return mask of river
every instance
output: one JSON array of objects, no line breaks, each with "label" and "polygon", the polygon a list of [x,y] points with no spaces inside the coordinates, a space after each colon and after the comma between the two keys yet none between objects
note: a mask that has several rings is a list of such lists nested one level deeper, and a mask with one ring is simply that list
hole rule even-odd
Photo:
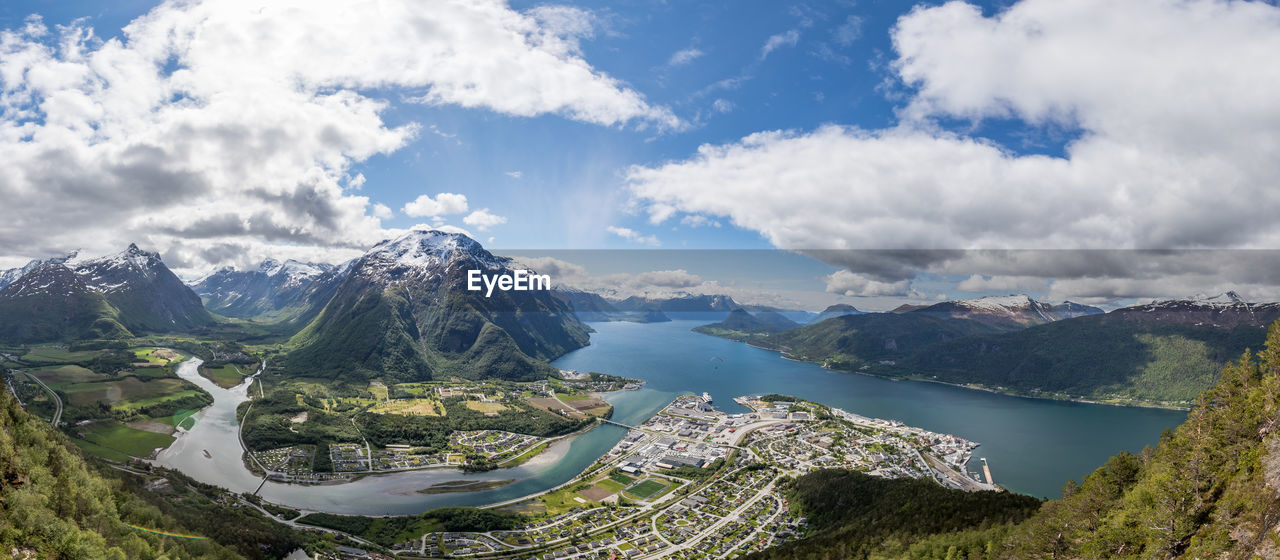
[{"label": "river", "polygon": [[[570,353],[552,364],[560,368],[600,372],[647,380],[644,390],[611,393],[605,397],[615,408],[613,419],[627,424],[641,423],[681,392],[710,393],[718,406],[729,412],[745,410],[730,399],[743,394],[781,393],[798,396],[868,416],[893,419],[938,432],[955,434],[982,444],[974,456],[988,458],[996,482],[1012,490],[1044,497],[1056,497],[1067,478],[1081,478],[1120,450],[1136,451],[1157,441],[1161,432],[1182,422],[1185,412],[1085,404],[1013,397],[929,383],[890,380],[825,370],[816,365],[784,359],[778,353],[688,331],[704,321],[674,321],[666,323],[595,323],[590,346]],[[474,506],[509,500],[547,489],[572,479],[618,441],[626,431],[606,424],[574,438],[559,441],[529,463],[513,468],[466,475],[451,469],[436,469],[372,476],[350,483],[325,486],[296,485],[267,482],[259,494],[268,501],[304,509],[369,515],[408,514],[448,505]],[[177,373],[213,394],[215,403],[198,414],[196,426],[157,457],[157,463],[180,470],[198,480],[238,491],[253,491],[262,482],[241,465],[235,409],[246,397],[247,383],[227,391],[198,375],[198,360],[182,363]],[[425,495],[416,492],[439,482],[465,478],[469,480],[517,480],[501,488],[479,492]]]}]

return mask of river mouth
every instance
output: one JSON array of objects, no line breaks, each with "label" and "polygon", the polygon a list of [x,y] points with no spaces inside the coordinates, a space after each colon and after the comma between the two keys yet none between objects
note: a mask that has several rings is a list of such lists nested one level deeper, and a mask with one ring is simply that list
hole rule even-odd
[{"label": "river mouth", "polygon": [[[744,394],[788,394],[867,416],[892,419],[936,432],[954,434],[981,444],[974,457],[987,457],[997,481],[1008,489],[1042,497],[1055,497],[1068,478],[1081,479],[1119,451],[1137,451],[1157,441],[1161,432],[1184,421],[1186,412],[1083,404],[1014,397],[930,383],[890,380],[829,371],[812,364],[783,359],[777,353],[689,331],[699,321],[674,321],[667,323],[593,323],[592,344],[554,361],[553,366],[582,371],[598,371],[647,381],[644,389],[605,394],[605,400],[614,406],[613,420],[630,425],[641,424],[679,394],[708,392],[725,412],[743,412],[731,399]],[[476,474],[442,468],[371,475],[352,482],[320,486],[267,482],[250,472],[241,461],[236,407],[247,399],[248,383],[224,390],[198,374],[199,360],[190,360],[177,367],[178,374],[214,395],[214,404],[198,413],[196,426],[159,454],[154,463],[181,471],[197,480],[239,492],[255,492],[270,502],[300,509],[342,514],[405,515],[445,506],[481,506],[510,501],[543,492],[573,479],[616,444],[627,430],[606,424],[558,441],[524,465]],[[424,488],[459,480],[481,482],[514,481],[504,486],[480,491],[422,494]]]}]

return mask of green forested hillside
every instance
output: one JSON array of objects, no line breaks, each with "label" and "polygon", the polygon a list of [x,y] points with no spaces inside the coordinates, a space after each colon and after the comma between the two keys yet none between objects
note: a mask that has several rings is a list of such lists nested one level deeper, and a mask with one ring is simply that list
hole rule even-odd
[{"label": "green forested hillside", "polygon": [[932,480],[912,479],[882,479],[859,472],[833,469],[812,472],[792,481],[784,487],[785,494],[798,512],[807,518],[811,532],[810,537],[749,556],[756,560],[776,560],[804,558],[837,559],[864,558],[874,551],[891,550],[930,534],[973,528],[986,528],[1023,520],[1037,511],[1041,502],[1035,498],[1017,494],[989,491],[972,493],[944,488]]},{"label": "green forested hillside", "polygon": [[884,360],[894,361],[941,342],[975,334],[992,334],[1007,331],[1008,327],[989,324],[978,320],[952,318],[921,313],[908,313],[898,314],[877,313],[860,315],[846,315],[768,336],[760,344],[783,351],[798,359],[821,363],[828,367],[850,371]]},{"label": "green forested hillside", "polygon": [[1151,403],[1185,407],[1212,384],[1225,363],[1250,348],[1259,348],[1265,337],[1265,328],[1246,324],[1219,326],[1170,321],[1133,315],[1093,315],[1068,319],[1011,331],[1000,326],[967,319],[944,318],[922,313],[849,315],[774,334],[727,333],[700,327],[701,331],[783,351],[795,358],[814,362],[833,369],[982,386],[1016,394],[1065,398],[1079,398],[1125,403]]},{"label": "green forested hillside", "polygon": [[1212,385],[1223,365],[1251,347],[1260,348],[1265,336],[1265,329],[1249,326],[1229,328],[1140,324],[1093,316],[1052,323],[1012,333],[969,337],[943,342],[905,358],[900,365],[904,371],[956,383],[978,383],[1026,392],[1037,391],[1105,399],[1116,398],[1169,402],[1190,401]]},{"label": "green forested hillside", "polygon": [[[0,390],[0,550],[15,558],[64,559],[273,558],[308,543],[314,538],[286,528],[249,509],[220,505],[212,496],[223,492],[192,482],[179,474],[166,472],[142,476],[91,466],[61,433],[23,411],[9,393]],[[134,527],[204,537],[199,539],[164,537]],[[145,484],[163,479],[167,481],[148,491]]]},{"label": "green forested hillside", "polygon": [[[864,553],[845,554],[855,544],[869,541],[875,524],[840,523],[831,528],[820,524],[814,537],[789,545],[790,558],[817,559],[833,558],[996,559],[1107,558],[1274,558],[1280,556],[1280,358],[1280,325],[1272,327],[1264,350],[1225,367],[1216,386],[1202,394],[1184,424],[1163,437],[1158,447],[1136,454],[1120,453],[1078,484],[1068,481],[1062,499],[1045,503],[1038,512],[1023,522],[985,527],[980,524],[958,531],[935,523],[930,530],[943,532],[906,539],[887,539]],[[815,519],[843,515],[849,504],[829,498],[798,502],[810,508]]]}]

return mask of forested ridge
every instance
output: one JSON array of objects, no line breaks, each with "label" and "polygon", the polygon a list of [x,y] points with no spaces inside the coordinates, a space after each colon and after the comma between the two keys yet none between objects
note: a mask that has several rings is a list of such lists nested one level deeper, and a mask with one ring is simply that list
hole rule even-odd
[{"label": "forested ridge", "polygon": [[[14,558],[85,559],[274,558],[313,541],[315,537],[289,529],[248,508],[223,505],[217,499],[224,491],[194,482],[179,473],[164,471],[144,476],[129,474],[88,462],[63,434],[24,411],[7,391],[0,391],[0,549]],[[137,528],[204,537],[200,539],[163,537]],[[166,480],[154,490],[144,489],[146,482]]]}]

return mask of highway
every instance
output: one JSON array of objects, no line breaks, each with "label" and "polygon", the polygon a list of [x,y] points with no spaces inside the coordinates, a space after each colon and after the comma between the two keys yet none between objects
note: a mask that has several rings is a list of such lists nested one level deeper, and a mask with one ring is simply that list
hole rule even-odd
[{"label": "highway", "polygon": [[55,427],[59,426],[61,415],[63,411],[63,404],[59,396],[41,380],[37,377],[26,372],[20,372],[38,384],[51,395],[56,405],[56,410],[50,423]]}]

